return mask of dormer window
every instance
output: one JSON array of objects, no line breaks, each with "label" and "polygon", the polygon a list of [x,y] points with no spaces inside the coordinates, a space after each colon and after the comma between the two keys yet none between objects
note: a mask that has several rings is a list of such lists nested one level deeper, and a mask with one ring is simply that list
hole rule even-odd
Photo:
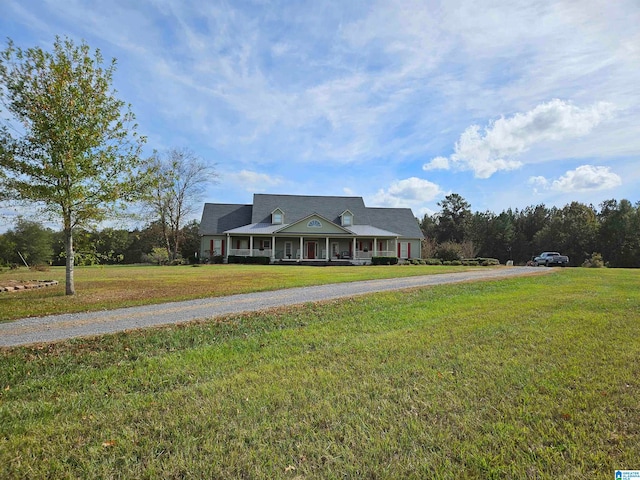
[{"label": "dormer window", "polygon": [[284,222],[284,213],[279,209],[277,209],[272,212],[272,224],[283,224]]},{"label": "dormer window", "polygon": [[341,220],[342,226],[348,227],[353,225],[353,214],[349,211],[347,210],[341,214]]}]

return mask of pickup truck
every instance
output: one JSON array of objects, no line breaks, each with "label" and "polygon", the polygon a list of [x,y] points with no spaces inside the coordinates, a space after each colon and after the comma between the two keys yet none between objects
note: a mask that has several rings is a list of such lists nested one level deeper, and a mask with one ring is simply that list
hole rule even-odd
[{"label": "pickup truck", "polygon": [[551,266],[555,265],[563,267],[569,265],[569,258],[557,252],[543,252],[538,256],[534,258],[533,263],[534,266],[541,266],[539,265],[547,266]]}]

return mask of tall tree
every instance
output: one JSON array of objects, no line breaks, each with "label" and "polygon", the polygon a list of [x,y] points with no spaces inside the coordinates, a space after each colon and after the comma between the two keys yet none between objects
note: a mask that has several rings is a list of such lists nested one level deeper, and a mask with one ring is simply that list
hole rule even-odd
[{"label": "tall tree", "polygon": [[115,206],[133,199],[141,189],[136,180],[136,169],[143,138],[137,136],[134,118],[129,105],[118,99],[111,85],[116,63],[115,59],[105,66],[99,49],[92,54],[89,46],[83,42],[77,46],[68,38],[56,37],[52,53],[36,47],[25,50],[16,47],[10,39],[7,48],[0,53],[0,96],[3,104],[11,116],[0,125],[0,181],[7,195],[14,199],[39,204],[47,212],[62,221],[66,259],[66,294],[75,294],[73,233],[75,228],[103,220],[115,211]]},{"label": "tall tree", "polygon": [[470,205],[463,197],[456,193],[453,193],[446,196],[444,200],[437,203],[441,207],[441,211],[438,216],[438,242],[452,241],[460,243],[465,239],[465,235],[468,223],[471,217]]},{"label": "tall tree", "polygon": [[207,184],[214,182],[217,176],[214,167],[206,163],[192,151],[186,149],[172,149],[163,155],[156,153],[148,160],[148,168],[151,175],[153,187],[146,203],[161,226],[165,246],[169,259],[176,259],[180,250],[180,245],[183,240],[182,229],[185,220],[199,208],[199,202]]}]

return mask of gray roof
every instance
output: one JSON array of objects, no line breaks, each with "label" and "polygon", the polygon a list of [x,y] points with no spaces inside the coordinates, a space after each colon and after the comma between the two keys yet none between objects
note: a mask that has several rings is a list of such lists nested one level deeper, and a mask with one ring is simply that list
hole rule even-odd
[{"label": "gray roof", "polygon": [[[365,207],[362,197],[284,195],[254,194],[254,205],[220,204],[207,203],[204,207],[200,228],[200,235],[219,235],[226,231],[237,229],[236,233],[268,234],[285,226],[307,217],[315,212],[340,226],[340,215],[348,209],[353,215],[353,225],[348,228],[357,235],[370,236],[399,236],[409,238],[423,238],[417,219],[409,208],[373,208]],[[284,225],[271,226],[271,213],[278,208],[284,212]]]},{"label": "gray roof", "polygon": [[405,237],[414,238],[423,238],[423,234],[421,230],[417,219],[410,208],[390,208],[372,207],[367,209],[371,225],[387,230],[398,233]]},{"label": "gray roof", "polygon": [[236,234],[257,235],[272,234],[283,228],[289,225],[277,224],[257,223],[259,224],[251,224],[242,226],[232,229],[226,231],[225,233]]},{"label": "gray roof", "polygon": [[220,234],[225,231],[251,223],[251,219],[252,205],[230,204],[221,204],[205,203],[199,229],[199,235],[213,235]]},{"label": "gray roof", "polygon": [[373,226],[367,225],[354,225],[346,228],[357,236],[378,237],[395,237],[400,235],[397,233],[382,229]]},{"label": "gray roof", "polygon": [[284,195],[254,194],[252,223],[271,223],[271,213],[279,207],[284,213],[284,222],[293,223],[306,217],[312,213],[316,213],[335,223],[340,224],[340,216],[347,208],[354,216],[354,222],[358,224],[368,224],[367,210],[361,197]]}]

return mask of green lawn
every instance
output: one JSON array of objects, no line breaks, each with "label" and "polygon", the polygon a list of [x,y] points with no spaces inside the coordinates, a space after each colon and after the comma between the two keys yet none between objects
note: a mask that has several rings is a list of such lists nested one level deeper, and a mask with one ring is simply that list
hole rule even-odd
[{"label": "green lawn", "polygon": [[66,298],[64,284],[65,272],[64,267],[54,267],[45,272],[34,272],[25,268],[0,272],[0,284],[3,279],[22,280],[32,279],[43,280],[51,279],[60,281],[59,286],[27,291],[0,293],[0,322],[19,318],[51,314],[101,310],[121,307],[267,290],[352,281],[462,271],[467,267],[426,266],[326,267],[238,265],[204,265],[197,268],[190,266],[112,266],[76,267],[75,274],[77,295]]},{"label": "green lawn", "polygon": [[640,270],[560,269],[554,274],[386,293],[287,309],[274,313],[230,317],[222,321],[128,333],[37,347],[0,350],[0,478],[281,478],[612,479],[615,469],[639,469],[640,461]]}]

